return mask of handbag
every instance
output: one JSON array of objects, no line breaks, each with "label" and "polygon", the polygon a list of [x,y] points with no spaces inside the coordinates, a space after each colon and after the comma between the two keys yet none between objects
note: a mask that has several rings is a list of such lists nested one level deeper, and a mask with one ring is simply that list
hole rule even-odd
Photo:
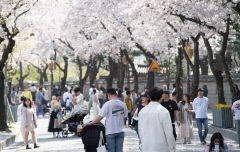
[{"label": "handbag", "polygon": [[104,142],[103,132],[101,130],[100,134],[99,147],[98,145],[97,152],[107,152],[106,146],[103,144]]}]

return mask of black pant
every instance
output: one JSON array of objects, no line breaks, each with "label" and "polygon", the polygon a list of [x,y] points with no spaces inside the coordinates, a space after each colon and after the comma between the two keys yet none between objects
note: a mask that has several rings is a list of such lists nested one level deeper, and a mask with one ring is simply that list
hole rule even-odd
[{"label": "black pant", "polygon": [[[131,113],[132,112],[128,113],[128,125],[131,125],[132,120],[132,116]],[[126,121],[125,119],[124,125],[126,125]]]},{"label": "black pant", "polygon": [[177,139],[176,128],[175,129],[175,124],[172,124],[173,130],[173,134],[175,138],[175,141]]}]

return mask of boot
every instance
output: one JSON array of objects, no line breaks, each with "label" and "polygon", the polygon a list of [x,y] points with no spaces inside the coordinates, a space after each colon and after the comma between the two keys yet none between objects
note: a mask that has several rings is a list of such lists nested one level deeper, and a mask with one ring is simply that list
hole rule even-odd
[{"label": "boot", "polygon": [[34,148],[39,148],[40,146],[36,144],[34,144]]},{"label": "boot", "polygon": [[31,149],[33,148],[29,147],[29,145],[26,145],[26,149]]}]

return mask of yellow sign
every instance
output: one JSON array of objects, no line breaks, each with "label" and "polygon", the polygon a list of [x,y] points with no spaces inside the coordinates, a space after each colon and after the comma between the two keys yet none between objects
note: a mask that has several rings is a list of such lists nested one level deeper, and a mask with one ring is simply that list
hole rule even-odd
[{"label": "yellow sign", "polygon": [[150,67],[149,68],[149,72],[157,71],[161,71],[161,67],[158,65],[157,61],[153,61]]}]

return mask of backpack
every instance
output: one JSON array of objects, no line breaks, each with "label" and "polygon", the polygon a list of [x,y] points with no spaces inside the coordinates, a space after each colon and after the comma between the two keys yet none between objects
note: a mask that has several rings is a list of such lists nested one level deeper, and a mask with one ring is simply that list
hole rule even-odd
[{"label": "backpack", "polygon": [[[82,133],[82,141],[84,145],[85,149],[87,147],[93,147],[97,148],[99,144],[100,136],[100,132],[103,131],[104,139],[104,141],[106,141],[105,132],[105,128],[103,124],[101,123],[95,123],[97,124],[87,126],[83,128]],[[103,144],[105,144],[104,142]]]}]

